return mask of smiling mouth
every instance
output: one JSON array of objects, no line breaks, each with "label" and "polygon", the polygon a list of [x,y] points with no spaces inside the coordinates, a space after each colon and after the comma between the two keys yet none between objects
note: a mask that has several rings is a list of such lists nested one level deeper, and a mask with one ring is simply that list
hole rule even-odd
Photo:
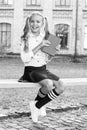
[{"label": "smiling mouth", "polygon": [[39,28],[37,27],[32,27],[33,30],[34,28],[34,30]]}]

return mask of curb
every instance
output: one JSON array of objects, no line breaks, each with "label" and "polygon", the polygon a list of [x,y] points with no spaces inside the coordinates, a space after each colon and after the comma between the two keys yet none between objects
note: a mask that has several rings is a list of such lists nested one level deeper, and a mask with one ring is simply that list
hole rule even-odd
[{"label": "curb", "polygon": [[[35,86],[39,87],[39,84],[37,83],[21,82],[18,82],[18,79],[0,79],[0,88],[23,88],[24,86],[24,88],[37,87]],[[60,80],[63,81],[64,85],[67,86],[72,86],[76,85],[80,86],[83,85],[87,85],[87,78],[64,78]]]},{"label": "curb", "polygon": [[81,85],[79,86],[83,85],[87,85],[87,78],[62,78],[64,79],[60,79],[64,82],[64,84],[69,86],[69,85],[73,86],[74,85]]}]

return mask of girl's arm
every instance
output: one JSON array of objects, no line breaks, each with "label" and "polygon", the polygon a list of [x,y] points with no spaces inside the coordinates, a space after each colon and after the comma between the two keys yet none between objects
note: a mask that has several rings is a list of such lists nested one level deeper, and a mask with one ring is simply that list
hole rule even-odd
[{"label": "girl's arm", "polygon": [[41,43],[32,50],[32,51],[35,55],[43,46],[49,46],[51,43],[47,40],[43,40],[43,42]]},{"label": "girl's arm", "polygon": [[43,43],[40,44],[33,49],[32,50],[33,54],[35,55],[41,48]]},{"label": "girl's arm", "polygon": [[[21,52],[20,52],[20,56],[21,56],[22,61],[25,63],[27,62],[30,62],[31,59],[33,58],[34,55],[32,51],[29,51],[29,48],[27,48],[25,47],[24,43],[21,44]],[[26,48],[26,49],[25,48]]]},{"label": "girl's arm", "polygon": [[21,46],[21,58],[23,62],[30,62],[31,60],[34,56],[41,48],[41,47],[46,46],[48,46],[50,44],[49,41],[45,40],[33,49],[30,51],[29,52],[29,48],[27,49],[25,50],[27,51],[24,50],[25,46],[23,43]]},{"label": "girl's arm", "polygon": [[20,55],[23,62],[30,62],[31,60],[34,56],[40,49],[42,47],[42,43],[37,46],[33,49],[29,51],[29,49],[26,45],[25,46],[23,42],[21,45],[21,51]]}]

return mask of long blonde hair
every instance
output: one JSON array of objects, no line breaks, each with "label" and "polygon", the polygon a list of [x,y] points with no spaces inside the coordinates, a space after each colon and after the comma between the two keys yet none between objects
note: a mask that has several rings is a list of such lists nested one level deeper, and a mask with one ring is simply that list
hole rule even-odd
[{"label": "long blonde hair", "polygon": [[28,49],[28,43],[27,45],[28,39],[28,35],[31,30],[30,29],[30,23],[32,16],[36,14],[42,16],[43,20],[43,27],[41,31],[42,35],[44,35],[44,39],[47,39],[49,35],[48,24],[47,19],[45,16],[44,18],[42,14],[38,12],[35,12],[31,14],[30,17],[27,17],[23,31],[23,36],[22,34],[21,38],[24,42],[24,46],[25,44],[24,49],[24,50]]}]

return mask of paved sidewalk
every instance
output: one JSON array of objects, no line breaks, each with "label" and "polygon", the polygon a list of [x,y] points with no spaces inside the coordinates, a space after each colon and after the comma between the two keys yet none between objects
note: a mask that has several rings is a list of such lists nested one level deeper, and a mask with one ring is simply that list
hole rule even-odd
[{"label": "paved sidewalk", "polygon": [[[34,99],[36,94],[38,90],[39,89],[38,84],[24,83],[18,83],[15,78],[15,80],[0,80],[0,124],[0,130],[87,130],[87,79],[85,78],[78,78],[70,79],[72,78],[67,79],[63,78],[65,79],[61,79],[64,81],[66,88],[65,92],[59,97],[55,100],[51,102],[47,105],[47,116],[45,117],[39,117],[39,119],[41,122],[40,124],[34,123],[32,122],[31,118],[29,105],[29,101]],[[1,84],[6,86],[2,87],[1,87]],[[8,87],[7,85],[8,83]]]}]

